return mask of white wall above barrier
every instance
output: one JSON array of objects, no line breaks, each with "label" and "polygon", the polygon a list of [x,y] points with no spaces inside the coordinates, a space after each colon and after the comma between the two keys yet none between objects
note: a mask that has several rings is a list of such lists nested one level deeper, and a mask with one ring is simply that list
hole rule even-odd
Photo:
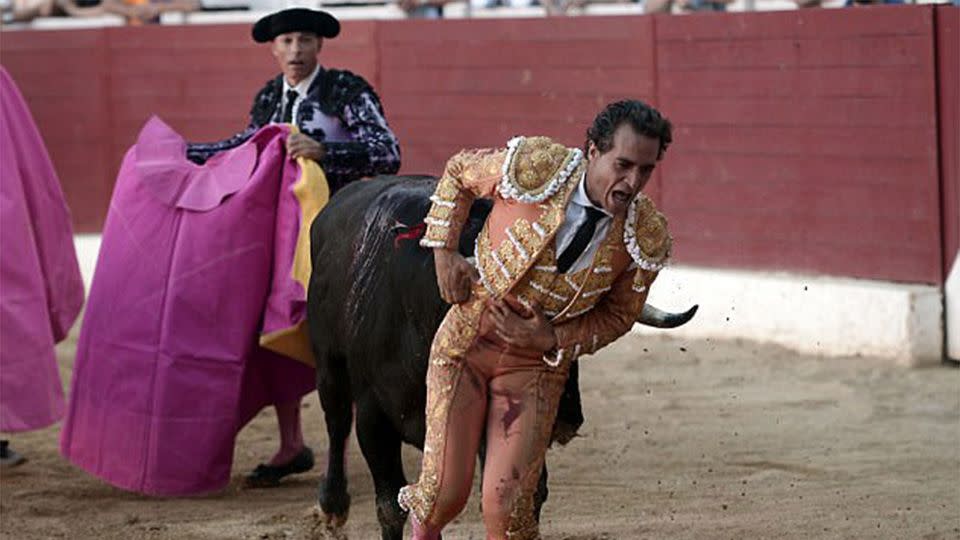
[{"label": "white wall above barrier", "polygon": [[[772,343],[805,353],[826,356],[857,356],[872,357],[908,366],[936,365],[943,359],[943,296],[939,287],[935,286],[780,273],[736,271],[676,266],[664,269],[653,286],[649,301],[655,306],[670,311],[685,310],[693,304],[701,305],[697,315],[687,325],[669,331],[672,335],[696,339],[743,339]],[[634,330],[641,333],[662,332],[637,325]]]}]

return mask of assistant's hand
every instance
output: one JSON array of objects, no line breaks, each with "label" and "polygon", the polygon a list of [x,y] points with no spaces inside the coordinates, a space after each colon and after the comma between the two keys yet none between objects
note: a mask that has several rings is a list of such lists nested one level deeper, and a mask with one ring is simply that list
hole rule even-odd
[{"label": "assistant's hand", "polygon": [[525,307],[512,297],[508,296],[503,299],[495,300],[488,300],[487,306],[497,334],[501,339],[510,345],[520,348],[546,352],[556,347],[557,339],[552,325],[543,313],[539,305],[535,303],[529,308]]},{"label": "assistant's hand", "polygon": [[325,155],[325,149],[323,145],[312,138],[302,133],[295,133],[287,137],[286,144],[287,154],[293,159],[301,157],[310,159],[319,163]]},{"label": "assistant's hand", "polygon": [[442,299],[451,304],[459,304],[469,299],[472,286],[479,278],[479,274],[475,268],[467,262],[465,258],[456,251],[445,248],[434,248],[434,255],[438,285]]}]

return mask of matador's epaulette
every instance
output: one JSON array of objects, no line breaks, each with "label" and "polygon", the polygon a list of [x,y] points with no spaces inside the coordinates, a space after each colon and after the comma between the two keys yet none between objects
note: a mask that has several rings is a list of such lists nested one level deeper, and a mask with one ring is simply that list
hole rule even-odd
[{"label": "matador's epaulette", "polygon": [[540,203],[554,195],[571,177],[583,160],[583,152],[578,149],[570,149],[545,137],[516,137],[507,143],[507,155],[502,167],[502,177],[498,190],[503,198],[528,203]]},{"label": "matador's epaulette", "polygon": [[656,272],[663,268],[669,258],[672,245],[672,239],[669,234],[665,216],[657,210],[653,202],[640,192],[630,204],[624,230],[624,243],[632,259],[644,270],[651,272]]}]

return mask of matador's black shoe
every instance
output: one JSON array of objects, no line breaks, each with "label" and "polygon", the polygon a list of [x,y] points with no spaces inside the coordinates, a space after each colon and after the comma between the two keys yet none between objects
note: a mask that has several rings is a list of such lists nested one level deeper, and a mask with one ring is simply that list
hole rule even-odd
[{"label": "matador's black shoe", "polygon": [[309,447],[305,446],[292,460],[285,464],[276,466],[261,463],[249,474],[245,477],[244,482],[245,487],[250,488],[262,488],[275,487],[279,485],[281,479],[292,474],[302,473],[311,470],[314,466],[314,453]]},{"label": "matador's black shoe", "polygon": [[28,460],[25,457],[18,453],[9,446],[9,442],[3,439],[0,443],[0,468],[7,469],[23,464]]}]

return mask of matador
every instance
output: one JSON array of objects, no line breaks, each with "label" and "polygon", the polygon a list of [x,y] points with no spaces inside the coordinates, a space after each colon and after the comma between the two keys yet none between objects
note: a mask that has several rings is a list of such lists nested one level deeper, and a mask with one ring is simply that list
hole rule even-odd
[{"label": "matador", "polygon": [[[516,137],[503,149],[463,151],[449,160],[433,196],[422,246],[433,249],[441,297],[453,304],[433,339],[427,376],[426,435],[420,481],[401,490],[398,503],[412,515],[414,539],[439,539],[442,528],[459,514],[469,497],[478,447],[485,436],[486,452],[482,482],[482,511],[488,539],[539,539],[533,500],[561,394],[571,363],[606,346],[626,333],[640,314],[650,287],[669,256],[671,242],[665,218],[642,191],[672,139],[670,121],[644,102],[629,100],[607,105],[588,130],[585,150],[566,147],[545,137]],[[475,246],[475,266],[456,252],[461,230],[476,197],[493,199],[493,207]]]}]

